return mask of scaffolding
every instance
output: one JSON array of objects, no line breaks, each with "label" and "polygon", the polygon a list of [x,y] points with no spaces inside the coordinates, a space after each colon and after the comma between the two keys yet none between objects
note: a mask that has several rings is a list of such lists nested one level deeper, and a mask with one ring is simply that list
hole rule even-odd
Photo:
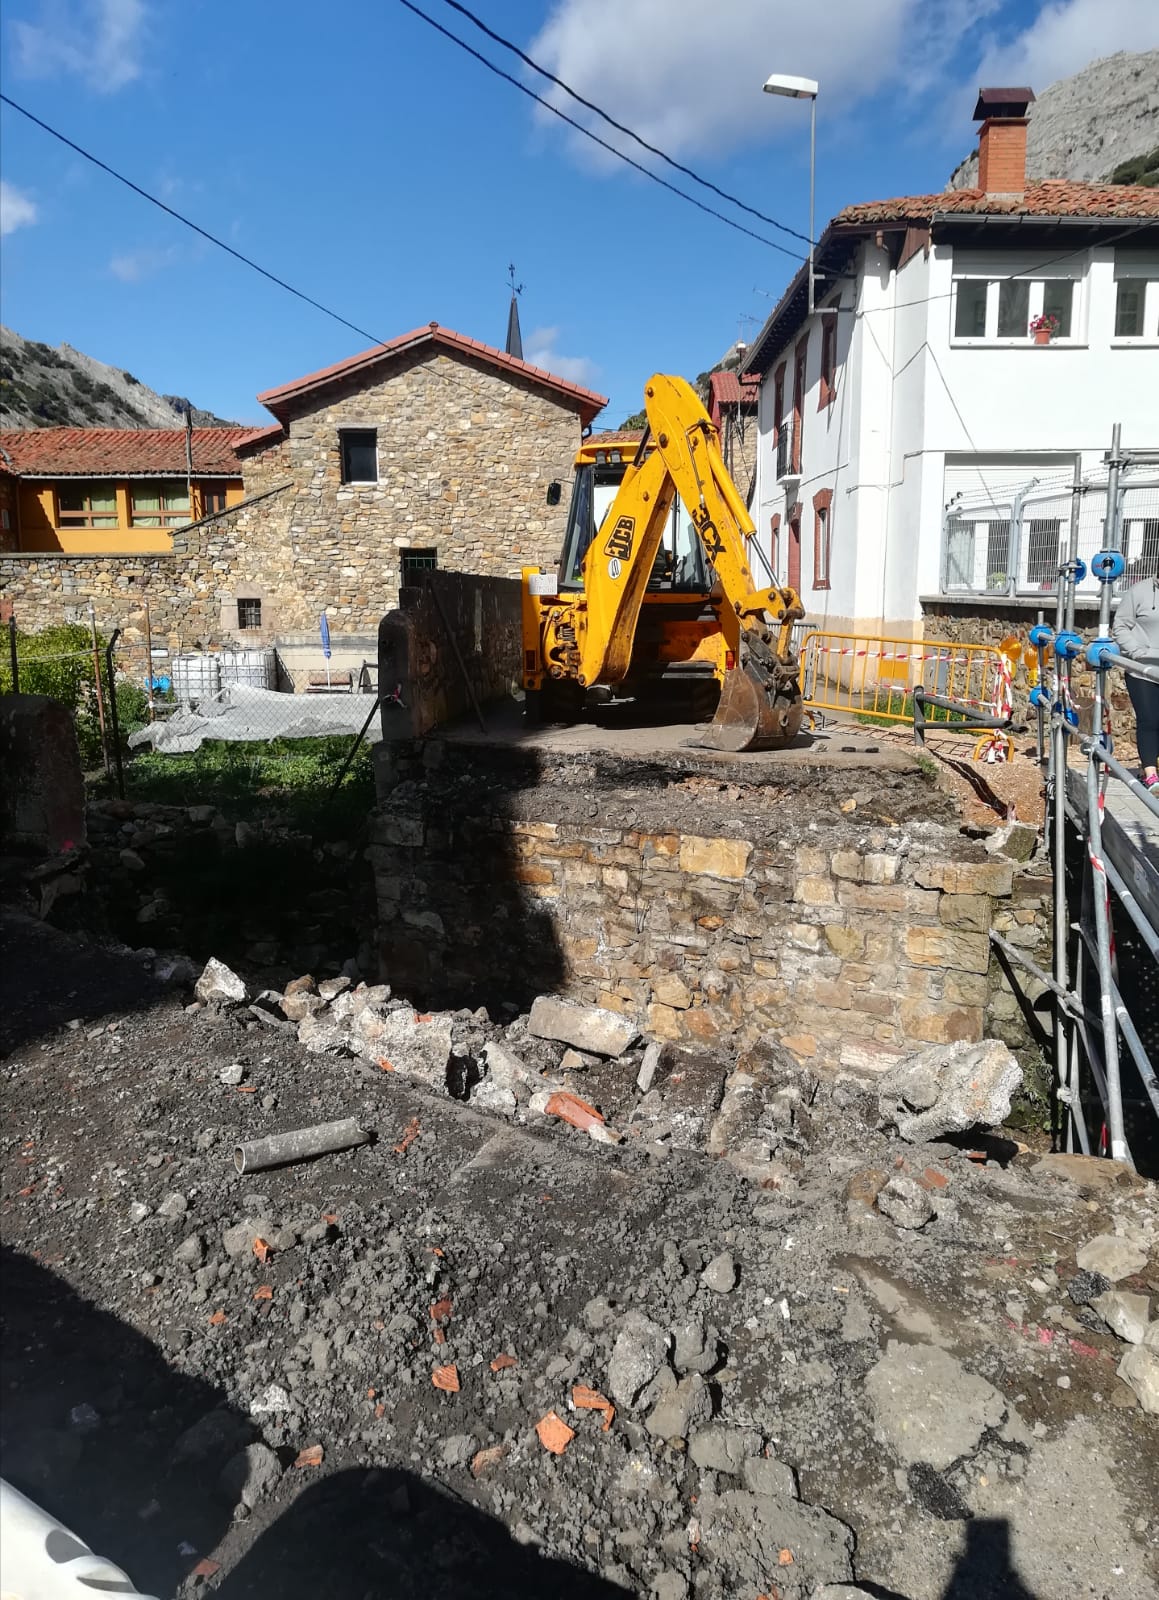
[{"label": "scaffolding", "polygon": [[[1123,452],[1117,425],[1108,456],[1106,545],[1086,563],[1079,554],[1073,517],[1071,546],[1057,573],[1055,626],[1040,622],[1029,634],[1039,659],[1039,681],[1030,698],[1038,717],[1038,752],[1047,773],[1046,837],[1052,865],[1054,897],[1053,974],[1045,974],[997,933],[990,937],[1006,956],[1030,971],[1054,996],[1053,1065],[1054,1097],[1063,1121],[1066,1148],[1136,1164],[1129,1140],[1121,1062],[1125,1053],[1134,1065],[1130,1096],[1132,1134],[1152,1142],[1157,1129],[1148,1123],[1148,1111],[1159,1120],[1159,1085],[1148,1049],[1159,1025],[1159,1008],[1149,1002],[1159,970],[1159,792],[1146,786],[1116,758],[1110,720],[1110,686],[1117,674],[1159,684],[1159,666],[1126,658],[1111,637],[1111,592],[1126,570],[1119,523],[1119,476],[1128,464],[1158,462],[1159,452]],[[1100,588],[1098,635],[1086,641],[1074,629],[1075,590],[1089,572]],[[1089,727],[1082,732],[1072,687],[1072,669],[1081,660],[1093,671],[1094,697]],[[1130,944],[1141,957],[1120,969],[1118,945]],[[1133,1016],[1123,990],[1128,987],[1145,998]]]}]

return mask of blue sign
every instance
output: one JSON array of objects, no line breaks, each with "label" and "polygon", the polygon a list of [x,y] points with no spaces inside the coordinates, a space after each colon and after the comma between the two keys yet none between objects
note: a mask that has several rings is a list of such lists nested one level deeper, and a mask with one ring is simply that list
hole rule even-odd
[{"label": "blue sign", "polygon": [[327,615],[323,613],[320,618],[319,622],[323,656],[328,660],[332,657],[330,635]]}]

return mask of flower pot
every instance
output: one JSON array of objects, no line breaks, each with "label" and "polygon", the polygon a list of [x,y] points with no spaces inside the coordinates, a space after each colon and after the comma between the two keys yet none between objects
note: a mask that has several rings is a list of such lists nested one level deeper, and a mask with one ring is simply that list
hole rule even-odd
[{"label": "flower pot", "polygon": [[1052,337],[1051,330],[1047,328],[1041,328],[1034,331],[1034,341],[1036,345],[1049,345]]}]

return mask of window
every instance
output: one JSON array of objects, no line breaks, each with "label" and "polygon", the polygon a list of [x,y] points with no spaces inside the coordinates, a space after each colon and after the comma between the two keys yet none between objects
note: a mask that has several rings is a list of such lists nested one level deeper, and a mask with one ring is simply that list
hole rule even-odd
[{"label": "window", "polygon": [[74,528],[117,528],[118,522],[115,487],[112,483],[90,482],[79,482],[60,486],[57,491],[58,526]]},{"label": "window", "polygon": [[957,282],[955,326],[955,336],[959,338],[980,338],[985,336],[986,328],[988,283],[984,280],[966,279]]},{"label": "window", "polygon": [[352,484],[378,483],[377,434],[373,429],[356,430],[342,430],[340,434],[342,482]]},{"label": "window", "polygon": [[[1115,338],[1138,338],[1159,336],[1159,281],[1149,281],[1143,278],[1120,278],[1116,285]],[[1150,298],[1153,312],[1148,317],[1148,302]]]},{"label": "window", "polygon": [[958,271],[953,283],[953,337],[957,340],[1034,343],[1030,325],[1039,316],[1054,317],[1053,341],[1066,341],[1083,337],[1079,314],[1081,277],[1060,272],[1047,276],[1040,266],[1026,268],[1025,275],[1018,274],[1016,262],[1012,265],[994,255],[987,259],[994,264],[986,271],[980,256],[961,251],[954,262]]},{"label": "window", "polygon": [[774,576],[780,572],[780,537],[781,515],[777,513],[771,516],[770,525],[770,556],[772,571]]},{"label": "window", "polygon": [[1027,550],[1027,585],[1048,588],[1053,587],[1056,583],[1059,565],[1060,519],[1032,519],[1029,523]]},{"label": "window", "polygon": [[238,630],[245,630],[260,629],[262,625],[262,601],[258,598],[244,598],[237,601]]},{"label": "window", "polygon": [[224,486],[220,487],[208,485],[202,486],[202,516],[206,517],[219,514],[225,511],[227,506],[227,492]]},{"label": "window", "polygon": [[790,470],[795,473],[800,473],[802,456],[802,426],[804,399],[806,384],[806,365],[808,345],[808,334],[797,344],[795,364],[791,451],[790,456]]},{"label": "window", "polygon": [[135,526],[159,528],[179,527],[191,521],[188,482],[174,483],[153,482],[133,484],[130,491],[131,523]]},{"label": "window", "polygon": [[1131,583],[1159,575],[1159,518],[1133,519],[1124,523],[1124,552],[1127,565],[1124,582]]},{"label": "window", "polygon": [[974,585],[975,529],[974,523],[955,517],[949,520],[947,534],[945,587],[947,591],[959,589],[972,589]]},{"label": "window", "polygon": [[1027,336],[1030,317],[1030,285],[1026,280],[1013,279],[999,282],[997,334],[999,338],[1019,338]]},{"label": "window", "polygon": [[985,585],[987,590],[1004,591],[1008,584],[1011,524],[1009,520],[989,521],[987,528],[986,564]]},{"label": "window", "polygon": [[836,316],[832,314],[823,317],[822,325],[821,362],[818,409],[824,409],[832,403],[835,396],[836,339],[837,327]]},{"label": "window", "polygon": [[831,513],[832,491],[827,489],[818,492],[814,497],[814,569],[813,588],[818,589],[830,589],[830,565]]},{"label": "window", "polygon": [[401,551],[401,587],[411,587],[421,585],[424,573],[437,569],[437,548],[411,548]]}]

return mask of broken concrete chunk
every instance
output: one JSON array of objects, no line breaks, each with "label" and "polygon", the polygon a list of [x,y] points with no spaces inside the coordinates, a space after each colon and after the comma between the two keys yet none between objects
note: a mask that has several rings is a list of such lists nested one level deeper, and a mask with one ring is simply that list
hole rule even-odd
[{"label": "broken concrete chunk", "polygon": [[1150,1415],[1159,1415],[1159,1352],[1148,1344],[1138,1344],[1125,1353],[1117,1369],[1119,1377],[1129,1385],[1136,1395],[1143,1410]]},{"label": "broken concrete chunk", "polygon": [[1092,1307],[1116,1335],[1128,1343],[1137,1345],[1142,1343],[1147,1332],[1150,1304],[1149,1296],[1111,1288],[1090,1301]]},{"label": "broken concrete chunk", "polygon": [[290,1021],[298,1022],[323,1010],[326,1003],[317,994],[307,991],[291,993],[287,991],[282,998],[281,1005],[282,1012]]},{"label": "broken concrete chunk", "polygon": [[640,1312],[632,1311],[627,1314],[615,1342],[608,1368],[607,1385],[611,1396],[617,1405],[631,1406],[658,1371],[667,1354],[669,1339],[668,1333]]},{"label": "broken concrete chunk", "polygon": [[[998,1040],[935,1046],[904,1059],[884,1075],[879,1084],[879,1112],[882,1126],[895,1128],[901,1137],[911,1143],[924,1142],[952,1132],[963,1132],[976,1126],[999,1126],[1009,1115],[1012,1095],[1022,1081],[1022,1069],[1013,1053]],[[936,1097],[930,1102],[931,1083],[937,1087]]]},{"label": "broken concrete chunk", "polygon": [[469,1099],[472,1107],[507,1117],[514,1117],[518,1103],[514,1091],[497,1081],[492,1077],[485,1077],[471,1091]]},{"label": "broken concrete chunk", "polygon": [[235,1504],[240,1500],[250,1510],[275,1490],[282,1476],[281,1463],[272,1449],[261,1441],[249,1445],[229,1459],[221,1472],[219,1486],[223,1495],[230,1504]]},{"label": "broken concrete chunk", "polygon": [[343,1027],[323,1014],[306,1015],[298,1025],[298,1039],[311,1054],[340,1053],[350,1049],[350,1041]]},{"label": "broken concrete chunk", "polygon": [[772,1457],[750,1456],[742,1463],[742,1475],[745,1488],[755,1494],[766,1496],[795,1498],[798,1492],[794,1470],[786,1464]]},{"label": "broken concrete chunk", "polygon": [[[736,1594],[768,1593],[768,1573],[788,1572],[807,1574],[814,1584],[852,1579],[853,1534],[850,1528],[821,1508],[802,1503],[790,1497],[774,1497],[731,1488],[720,1495],[703,1494],[697,1504],[701,1556],[721,1563],[736,1576],[729,1592]],[[792,1557],[792,1567],[787,1567],[782,1555],[787,1551]]]},{"label": "broken concrete chunk", "polygon": [[528,1024],[529,1032],[537,1037],[550,1039],[572,1046],[578,1050],[605,1057],[619,1056],[633,1044],[640,1034],[636,1024],[619,1013],[550,996],[540,996],[533,1003]]},{"label": "broken concrete chunk", "polygon": [[248,1218],[224,1231],[222,1241],[226,1254],[231,1257],[245,1256],[251,1252],[255,1241],[259,1238],[264,1239],[268,1243],[275,1230],[275,1225],[269,1217]]},{"label": "broken concrete chunk", "polygon": [[216,958],[209,958],[195,986],[195,997],[203,1003],[224,1006],[245,1003],[249,997],[245,982],[227,966]]},{"label": "broken concrete chunk", "polygon": [[689,1442],[689,1453],[694,1463],[703,1470],[719,1472],[735,1476],[740,1475],[746,1466],[746,1458],[756,1456],[762,1447],[763,1438],[756,1430],[730,1426],[717,1423],[697,1430]]},{"label": "broken concrete chunk", "polygon": [[648,1414],[645,1425],[649,1433],[657,1439],[687,1438],[696,1425],[707,1420],[711,1413],[711,1399],[707,1385],[699,1374],[693,1373],[677,1382],[665,1398],[661,1399]]},{"label": "broken concrete chunk", "polygon": [[694,1319],[677,1326],[673,1332],[673,1366],[678,1374],[683,1375],[692,1372],[708,1375],[720,1362],[719,1348],[720,1338],[715,1327],[707,1327],[702,1320]]},{"label": "broken concrete chunk", "polygon": [[343,975],[327,979],[318,984],[318,993],[323,1001],[329,1003],[351,987],[351,978]]},{"label": "broken concrete chunk", "polygon": [[446,1092],[448,1066],[451,1058],[453,1021],[449,1015],[428,1016],[425,1020],[410,1007],[401,1007],[382,1016],[367,1009],[354,1018],[353,1028],[356,1048],[363,1057],[377,1062],[386,1061],[394,1071],[419,1081],[438,1091]]},{"label": "broken concrete chunk", "polygon": [[538,1075],[528,1068],[520,1058],[500,1044],[492,1040],[484,1046],[483,1054],[490,1077],[496,1084],[513,1091],[516,1084],[525,1084],[537,1079]]},{"label": "broken concrete chunk", "polygon": [[660,1041],[651,1041],[646,1047],[636,1080],[636,1085],[641,1094],[647,1094],[651,1089],[661,1065],[664,1046]]},{"label": "broken concrete chunk", "polygon": [[1113,1284],[1142,1270],[1147,1260],[1146,1254],[1126,1239],[1115,1235],[1104,1234],[1091,1239],[1076,1253],[1076,1263],[1080,1269],[1100,1274]]},{"label": "broken concrete chunk", "polygon": [[922,1461],[941,1471],[976,1450],[986,1429],[1000,1426],[1006,1414],[1006,1399],[986,1380],[970,1373],[953,1357],[932,1345],[907,1345],[890,1340],[886,1354],[869,1370],[864,1383],[877,1432],[905,1464]]},{"label": "broken concrete chunk", "polygon": [[707,1266],[701,1276],[701,1280],[707,1288],[718,1294],[728,1294],[735,1288],[737,1280],[737,1269],[733,1256],[728,1252],[721,1252]]},{"label": "broken concrete chunk", "polygon": [[912,1178],[904,1175],[897,1175],[884,1185],[877,1197],[877,1208],[887,1217],[901,1227],[921,1230],[936,1214],[936,1209],[927,1191]]},{"label": "broken concrete chunk", "polygon": [[996,829],[985,842],[984,847],[989,854],[1002,856],[1009,860],[1021,863],[1028,862],[1034,854],[1039,838],[1039,830],[1031,825],[1016,821],[1012,821]]}]

